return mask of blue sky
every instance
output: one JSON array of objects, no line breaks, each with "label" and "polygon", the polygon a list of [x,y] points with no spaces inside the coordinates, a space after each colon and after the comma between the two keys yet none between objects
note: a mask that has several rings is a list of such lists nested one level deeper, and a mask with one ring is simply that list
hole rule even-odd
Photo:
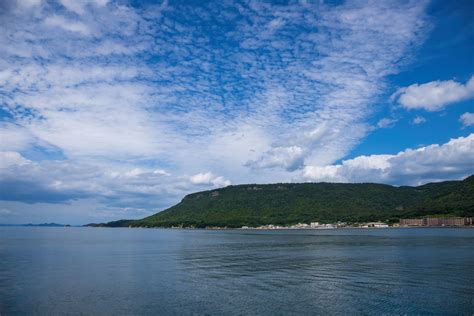
[{"label": "blue sky", "polygon": [[187,193],[241,183],[304,182],[378,182],[399,185],[414,185],[450,179],[461,179],[474,173],[474,62],[473,1],[198,1],[167,1],[163,2],[94,0],[6,0],[0,3],[0,222],[11,223],[52,221],[77,224],[147,216],[176,203]]}]

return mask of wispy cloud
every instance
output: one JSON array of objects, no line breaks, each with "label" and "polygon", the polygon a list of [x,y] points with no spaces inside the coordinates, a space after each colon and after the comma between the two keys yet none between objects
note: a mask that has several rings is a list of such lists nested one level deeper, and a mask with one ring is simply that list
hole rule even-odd
[{"label": "wispy cloud", "polygon": [[417,116],[413,119],[412,124],[413,124],[417,125],[422,124],[426,122],[426,119],[422,116]]},{"label": "wispy cloud", "polygon": [[474,113],[467,112],[463,114],[462,114],[459,119],[463,126],[463,127],[467,127],[472,126],[474,125]]},{"label": "wispy cloud", "polygon": [[[8,66],[3,84],[10,91],[23,91],[8,95],[9,110],[16,109],[17,105],[36,111],[27,121],[16,115],[25,127],[34,131],[35,135],[65,150],[68,155],[80,153],[105,155],[100,148],[115,155],[120,148],[141,146],[144,152],[129,150],[140,154],[158,154],[166,145],[156,141],[167,137],[186,143],[190,137],[204,139],[243,126],[253,126],[254,134],[263,134],[264,148],[252,148],[253,139],[244,139],[249,149],[265,154],[273,148],[294,146],[304,148],[306,162],[324,164],[337,160],[346,154],[367,132],[366,120],[373,111],[370,106],[384,87],[384,76],[397,71],[397,63],[419,39],[423,26],[423,4],[390,5],[386,3],[374,3],[369,6],[349,3],[341,6],[309,5],[276,6],[265,4],[212,5],[207,8],[189,8],[154,6],[142,11],[121,5],[109,3],[106,9],[101,6],[62,1],[62,5],[69,11],[77,13],[74,23],[46,10],[40,14],[47,24],[52,21],[67,30],[85,35],[95,32],[95,39],[76,39],[61,35],[57,38],[46,38],[48,32],[39,31],[30,46],[35,47],[38,41],[48,40],[50,44],[35,54],[52,58],[50,62],[39,64],[33,60]],[[215,17],[216,26],[227,26],[221,29],[202,29],[211,15]],[[136,55],[145,51],[158,62],[144,63]],[[136,42],[149,44],[138,51],[124,49]],[[21,41],[6,40],[10,47],[20,46]],[[94,16],[94,21],[84,16],[84,10]],[[84,145],[76,138],[80,129]],[[25,23],[25,29],[33,29],[32,23]],[[132,57],[113,56],[116,52]],[[386,45],[375,45],[382,38]],[[349,134],[344,132],[349,128],[354,130]]]},{"label": "wispy cloud", "polygon": [[86,36],[90,35],[91,31],[87,25],[83,23],[69,20],[62,16],[54,15],[47,17],[44,21],[44,23],[48,26],[55,28],[55,27],[59,27],[66,31],[75,32],[79,33]]},{"label": "wispy cloud", "polygon": [[[61,0],[57,3],[36,1],[23,10],[13,1],[1,11],[0,58],[0,101],[4,112],[8,113],[8,122],[1,123],[3,133],[16,140],[7,143],[4,150],[18,152],[25,160],[32,151],[44,151],[51,147],[60,152],[64,159],[44,162],[31,160],[20,168],[26,175],[29,168],[40,174],[28,183],[33,188],[58,192],[57,201],[102,195],[122,196],[119,204],[138,203],[138,194],[154,194],[160,198],[167,194],[174,197],[194,189],[192,181],[212,187],[230,183],[253,182],[288,181],[299,175],[304,168],[329,165],[342,158],[373,129],[368,122],[379,109],[377,100],[385,93],[387,75],[396,74],[427,33],[426,1],[396,3],[377,1],[366,3],[349,1],[338,5],[304,3],[283,5],[253,2],[212,2],[193,6],[180,3],[129,5],[125,2]],[[76,181],[48,171],[50,167],[71,174],[84,174]],[[142,170],[134,178],[124,175],[131,170]],[[155,174],[152,170],[164,170],[165,174]],[[19,200],[28,200],[24,195]]]},{"label": "wispy cloud", "polygon": [[377,127],[380,128],[388,128],[393,127],[398,120],[397,119],[389,118],[384,118],[380,120],[379,120],[377,124]]}]

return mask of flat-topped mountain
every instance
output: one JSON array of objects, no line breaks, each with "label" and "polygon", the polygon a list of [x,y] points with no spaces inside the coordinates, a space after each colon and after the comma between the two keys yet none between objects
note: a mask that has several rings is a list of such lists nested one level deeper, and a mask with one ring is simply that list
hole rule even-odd
[{"label": "flat-topped mountain", "polygon": [[474,216],[474,175],[463,180],[432,183],[414,187],[404,186],[399,187],[381,184],[366,183],[356,184],[334,183],[307,183],[253,184],[229,186],[224,188],[199,192],[185,196],[181,202],[163,211],[140,220],[124,220],[92,226],[122,227],[169,227],[173,226],[192,227],[220,226],[227,227],[256,226],[270,224],[286,225],[301,222],[363,222],[379,220],[396,222],[401,218],[443,214],[461,216]]}]

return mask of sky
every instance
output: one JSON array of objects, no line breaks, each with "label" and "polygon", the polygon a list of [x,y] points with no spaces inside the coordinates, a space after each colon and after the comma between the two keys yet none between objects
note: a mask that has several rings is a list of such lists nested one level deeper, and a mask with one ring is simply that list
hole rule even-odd
[{"label": "sky", "polygon": [[474,173],[474,1],[469,1],[221,1],[1,0],[0,10],[0,223],[54,222],[76,224],[145,217],[177,203],[188,193],[246,183],[307,182],[374,182],[395,185],[418,185],[430,182],[462,179]]}]

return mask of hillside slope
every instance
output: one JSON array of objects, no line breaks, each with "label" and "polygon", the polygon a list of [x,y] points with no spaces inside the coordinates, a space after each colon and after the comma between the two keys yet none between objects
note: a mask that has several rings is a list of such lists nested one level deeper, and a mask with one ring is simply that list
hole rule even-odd
[{"label": "hillside slope", "polygon": [[[253,226],[268,224],[289,224],[314,221],[325,222],[345,221],[349,222],[383,220],[397,221],[401,217],[407,217],[441,214],[474,216],[474,175],[462,181],[450,181],[428,184],[416,187],[397,187],[380,184],[305,183],[297,184],[239,185],[219,189],[199,192],[185,196],[181,202],[166,210],[141,220],[123,222],[128,226],[166,227],[173,226],[193,226],[198,227],[215,226],[239,227],[244,225]],[[111,222],[103,226],[124,226]]]}]

